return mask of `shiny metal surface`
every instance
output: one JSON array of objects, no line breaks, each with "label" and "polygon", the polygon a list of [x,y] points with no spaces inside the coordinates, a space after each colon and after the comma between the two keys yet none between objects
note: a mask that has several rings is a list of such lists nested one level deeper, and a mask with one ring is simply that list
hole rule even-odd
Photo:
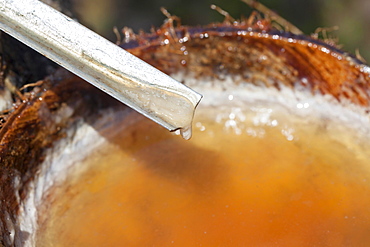
[{"label": "shiny metal surface", "polygon": [[4,31],[92,84],[117,99],[168,129],[172,131],[178,129],[183,130],[185,139],[191,137],[191,124],[195,108],[199,102],[202,96],[146,63],[68,17],[38,0],[0,0],[0,29]]}]

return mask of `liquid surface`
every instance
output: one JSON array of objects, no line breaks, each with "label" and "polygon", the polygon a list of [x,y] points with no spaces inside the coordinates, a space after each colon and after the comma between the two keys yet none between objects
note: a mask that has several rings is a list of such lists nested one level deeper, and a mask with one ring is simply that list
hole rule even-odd
[{"label": "liquid surface", "polygon": [[328,129],[324,123],[311,124],[305,120],[300,125],[283,115],[275,114],[267,109],[256,109],[253,116],[237,115],[234,111],[219,115],[216,121],[207,117],[202,111],[196,116],[192,140],[185,141],[148,120],[135,114],[128,117],[130,124],[114,137],[108,138],[111,144],[95,153],[87,160],[91,167],[81,178],[68,180],[63,187],[55,188],[49,199],[51,204],[40,219],[40,227],[37,246],[254,246],[367,246],[370,241],[370,174],[368,146],[348,133],[341,133],[336,129]]}]

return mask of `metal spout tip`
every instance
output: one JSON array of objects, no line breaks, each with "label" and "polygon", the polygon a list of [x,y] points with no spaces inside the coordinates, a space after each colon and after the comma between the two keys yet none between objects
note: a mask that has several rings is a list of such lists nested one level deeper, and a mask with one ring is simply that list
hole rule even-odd
[{"label": "metal spout tip", "polygon": [[0,0],[0,29],[4,31],[50,59],[74,73],[110,95],[170,130],[182,129],[184,139],[191,137],[191,125],[195,109],[202,97],[201,95],[180,83],[148,64],[134,56],[68,17],[38,0]]}]

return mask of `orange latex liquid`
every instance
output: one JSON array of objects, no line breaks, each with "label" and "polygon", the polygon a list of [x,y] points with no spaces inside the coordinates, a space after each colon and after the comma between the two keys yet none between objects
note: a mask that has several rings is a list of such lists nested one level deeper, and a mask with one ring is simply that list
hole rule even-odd
[{"label": "orange latex liquid", "polygon": [[110,141],[115,144],[94,154],[86,161],[92,164],[90,170],[76,180],[72,179],[53,192],[50,198],[50,207],[44,214],[38,236],[38,246],[239,246],[369,246],[370,239],[370,161],[359,145],[347,146],[339,143],[318,126],[294,127],[294,139],[287,138],[281,126],[272,127],[266,126],[258,128],[264,135],[256,136],[245,134],[238,135],[224,130],[224,125],[202,121],[204,128],[195,128],[192,139],[188,142],[170,133],[148,120],[139,117],[138,121]]}]

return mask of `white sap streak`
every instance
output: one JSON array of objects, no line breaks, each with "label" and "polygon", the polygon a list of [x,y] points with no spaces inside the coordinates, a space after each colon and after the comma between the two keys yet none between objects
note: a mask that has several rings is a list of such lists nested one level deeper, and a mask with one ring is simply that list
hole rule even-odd
[{"label": "white sap streak", "polygon": [[[296,141],[294,126],[308,124],[312,121],[322,120],[325,129],[334,133],[333,138],[337,138],[338,143],[350,143],[357,139],[370,139],[370,121],[365,109],[347,102],[339,103],[329,95],[313,95],[307,90],[293,92],[291,88],[281,87],[281,89],[259,87],[248,84],[234,84],[233,79],[227,78],[222,81],[217,81],[213,78],[200,80],[199,78],[185,77],[181,74],[172,75],[204,95],[202,102],[198,107],[195,117],[195,127],[210,135],[214,135],[211,130],[208,130],[207,125],[198,120],[206,115],[209,120],[225,124],[225,128],[236,135],[243,134],[258,138],[265,137],[264,127],[281,128],[281,134],[285,136],[287,140]],[[83,122],[75,131],[74,136],[68,139],[68,143],[57,143],[55,149],[50,151],[54,154],[42,164],[43,169],[34,184],[30,194],[25,202],[19,219],[21,223],[20,227],[22,231],[29,232],[30,236],[23,246],[35,246],[35,235],[37,228],[38,213],[37,208],[41,204],[47,190],[65,178],[72,167],[76,173],[83,171],[84,167],[75,166],[97,149],[101,145],[110,145],[93,127]],[[178,132],[186,139],[191,137],[190,124]],[[100,121],[102,122],[117,118],[118,112],[106,113]],[[348,141],[343,139],[343,135],[336,134],[344,131],[352,131]],[[255,124],[251,127],[243,123],[249,121]],[[72,157],[80,159],[73,161]],[[293,123],[291,126],[285,122]]]}]

